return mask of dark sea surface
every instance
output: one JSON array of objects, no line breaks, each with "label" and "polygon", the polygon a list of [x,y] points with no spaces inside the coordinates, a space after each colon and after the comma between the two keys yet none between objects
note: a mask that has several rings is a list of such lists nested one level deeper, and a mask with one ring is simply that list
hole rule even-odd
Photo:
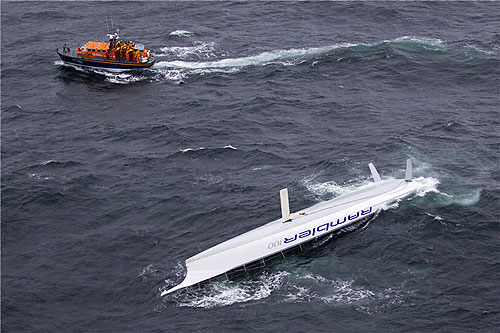
[{"label": "dark sea surface", "polygon": [[[1,332],[232,332],[236,331],[291,332],[402,332],[499,332],[500,319],[500,2],[407,3],[391,2],[270,2],[1,2]],[[288,258],[250,276],[161,297],[160,292],[179,283],[185,275],[184,259],[230,238],[280,217],[279,190],[288,186],[292,212],[353,190],[370,182],[369,161],[375,164],[383,178],[402,177],[406,158],[413,160],[414,177],[423,184],[423,191],[382,211],[368,224],[327,239],[310,250]],[[111,16],[123,39],[143,43],[159,56],[156,65],[142,72],[109,73],[101,70],[78,69],[62,64],[55,51],[65,43],[73,48],[91,40],[105,40],[107,17]]]}]

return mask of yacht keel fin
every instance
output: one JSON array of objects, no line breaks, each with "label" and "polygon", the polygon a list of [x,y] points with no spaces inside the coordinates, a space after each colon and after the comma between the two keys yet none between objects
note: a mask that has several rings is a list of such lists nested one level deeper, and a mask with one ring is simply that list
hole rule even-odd
[{"label": "yacht keel fin", "polygon": [[411,182],[412,180],[412,166],[411,159],[407,159],[406,164],[405,180],[408,182]]},{"label": "yacht keel fin", "polygon": [[288,196],[288,192],[287,188],[280,190],[281,212],[282,210],[282,221],[283,223],[291,221],[290,217],[289,202]]},{"label": "yacht keel fin", "polygon": [[379,176],[378,172],[375,167],[372,163],[369,163],[369,166],[372,176],[374,180],[374,182],[379,182],[381,181],[380,174]]}]

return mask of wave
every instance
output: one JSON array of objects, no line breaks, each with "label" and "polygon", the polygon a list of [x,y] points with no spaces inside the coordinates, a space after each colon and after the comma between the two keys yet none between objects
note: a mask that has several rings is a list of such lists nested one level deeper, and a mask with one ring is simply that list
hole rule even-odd
[{"label": "wave", "polygon": [[[429,38],[413,36],[404,36],[391,40],[385,40],[382,44],[390,45],[391,46],[404,48],[410,51],[415,51],[421,49],[433,51],[442,51],[446,50],[445,44],[442,40],[435,38]],[[377,46],[377,44],[372,44],[371,46]]]},{"label": "wave", "polygon": [[44,166],[51,163],[58,163],[54,160],[46,160],[48,161],[41,162],[40,165],[43,166]]},{"label": "wave", "polygon": [[24,169],[29,170],[33,170],[31,169],[40,170],[61,169],[67,168],[70,169],[83,165],[79,162],[70,160],[66,161],[60,161],[52,159],[49,160],[43,161],[39,163],[28,166]]},{"label": "wave", "polygon": [[2,111],[6,112],[7,111],[17,111],[22,109],[22,107],[18,104],[14,104],[16,105],[12,105],[4,106],[2,107]]},{"label": "wave", "polygon": [[187,148],[179,151],[179,152],[184,153],[186,153],[192,151],[198,151],[207,149],[204,147],[198,147],[200,148]]},{"label": "wave", "polygon": [[449,194],[439,191],[435,191],[437,195],[433,199],[432,206],[441,207],[453,205],[464,206],[462,207],[472,206],[476,204],[480,201],[482,189],[474,189],[469,192],[467,192],[456,194]]},{"label": "wave", "polygon": [[203,147],[195,148],[187,148],[179,151],[179,152],[184,153],[190,152],[193,151],[213,150],[220,149],[225,149],[238,150],[238,148],[234,147],[231,145],[227,145],[221,148],[207,148]]},{"label": "wave", "polygon": [[187,37],[191,36],[195,33],[189,31],[183,30],[175,30],[169,34],[170,36]]},{"label": "wave", "polygon": [[49,160],[44,161],[40,163],[39,162],[39,166],[46,166],[63,168],[68,167],[72,167],[79,166],[82,164],[81,163],[74,161],[59,161],[51,159]]}]

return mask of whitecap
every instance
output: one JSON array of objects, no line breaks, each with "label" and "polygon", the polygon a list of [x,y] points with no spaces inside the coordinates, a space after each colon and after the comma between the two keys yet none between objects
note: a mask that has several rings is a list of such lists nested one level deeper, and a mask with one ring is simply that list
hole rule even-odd
[{"label": "whitecap", "polygon": [[405,42],[409,41],[421,44],[427,44],[432,46],[436,46],[440,47],[444,46],[444,42],[441,39],[437,38],[420,37],[416,36],[401,36],[403,37],[399,37],[392,40],[388,40],[384,41],[389,43],[394,42]]},{"label": "whitecap", "polygon": [[194,33],[186,30],[175,30],[168,35],[172,36],[187,37],[194,35],[192,34]]},{"label": "whitecap", "polygon": [[53,176],[48,176],[37,173],[32,173],[27,175],[30,177],[36,180],[50,180],[54,178]]},{"label": "whitecap", "polygon": [[[192,151],[199,151],[209,149],[218,149],[216,148],[210,148],[201,147],[197,148],[187,148],[179,151],[183,153],[184,153]],[[227,145],[221,148],[224,149],[238,150],[239,149],[231,145]]]},{"label": "whitecap", "polygon": [[201,147],[197,148],[187,148],[180,151],[180,152],[185,153],[192,151],[197,151],[204,150],[207,148]]},{"label": "whitecap", "polygon": [[443,219],[443,218],[437,215],[434,215],[430,213],[426,212],[426,215],[431,217],[438,221],[442,221]]},{"label": "whitecap", "polygon": [[205,174],[196,178],[196,180],[206,182],[210,185],[212,185],[220,183],[223,181],[223,178],[220,176],[209,174]]},{"label": "whitecap", "polygon": [[256,171],[263,170],[267,169],[272,168],[272,165],[265,165],[261,166],[252,168],[252,171]]},{"label": "whitecap", "polygon": [[57,161],[53,160],[46,160],[48,161],[41,162],[40,165],[43,166],[44,166],[51,163],[55,163]]}]

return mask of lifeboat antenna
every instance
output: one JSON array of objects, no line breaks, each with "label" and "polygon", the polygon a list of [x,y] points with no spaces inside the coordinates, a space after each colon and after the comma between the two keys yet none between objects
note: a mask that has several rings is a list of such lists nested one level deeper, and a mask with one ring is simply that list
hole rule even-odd
[{"label": "lifeboat antenna", "polygon": [[110,16],[106,16],[106,24],[107,32],[108,34],[112,34],[114,31],[115,30],[113,20],[112,15],[108,15]]},{"label": "lifeboat antenna", "polygon": [[[114,24],[113,19],[111,14],[108,19],[108,17],[107,16],[106,21],[108,31],[107,35],[110,40],[113,39],[118,40],[119,38],[119,30],[117,27],[116,30]],[[111,22],[111,31],[109,28],[109,22]]]}]

